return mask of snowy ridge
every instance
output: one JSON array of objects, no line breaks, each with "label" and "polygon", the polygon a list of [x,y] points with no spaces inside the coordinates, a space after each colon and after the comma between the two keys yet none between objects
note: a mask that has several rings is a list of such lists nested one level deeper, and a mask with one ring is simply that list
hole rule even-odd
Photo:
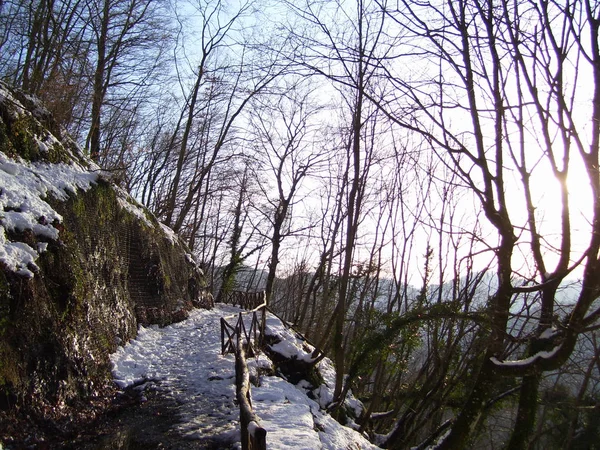
[{"label": "snowy ridge", "polygon": [[[239,445],[239,411],[235,401],[235,357],[231,354],[221,356],[220,351],[220,317],[241,311],[236,307],[219,304],[212,310],[194,310],[186,321],[162,328],[154,327],[140,328],[138,337],[119,349],[111,357],[115,382],[122,388],[149,380],[152,387],[177,400],[182,418],[178,431],[190,438],[201,440],[208,437],[227,446]],[[272,368],[272,363],[265,355],[248,361],[252,379],[258,379],[258,386],[252,386],[252,405],[267,433],[267,445],[269,449],[378,449],[353,429],[342,426],[327,414],[318,402],[308,397],[306,383],[294,385],[279,377],[260,374],[259,368]],[[325,358],[321,363],[325,384],[319,388],[323,395],[319,403],[324,402],[333,385],[331,376],[335,376],[330,362]],[[267,325],[270,333],[296,338],[277,318],[268,314]],[[286,351],[293,356],[293,346],[301,359],[307,352],[297,340],[285,345]]]},{"label": "snowy ridge", "polygon": [[[69,163],[29,162],[17,156],[8,155],[0,151],[0,262],[10,270],[20,275],[31,278],[37,270],[36,261],[41,253],[46,250],[47,244],[43,242],[34,247],[25,242],[21,242],[8,237],[9,233],[31,231],[37,238],[59,240],[59,227],[54,226],[62,222],[62,217],[50,205],[46,200],[50,197],[63,202],[79,190],[86,191],[97,183],[101,169],[92,161],[82,156],[82,152],[68,136],[61,139],[69,145],[63,145],[59,139],[38,122],[39,128],[31,129],[32,139],[41,154],[47,154],[51,149],[60,147],[60,152],[69,156]],[[37,117],[45,117],[51,115],[36,98],[22,93],[30,103],[31,113],[0,81],[0,104],[6,105],[4,109],[12,121],[25,117],[37,121]],[[150,227],[156,227],[147,217],[147,211],[139,206],[124,190],[113,185],[120,206],[141,220]],[[170,228],[160,224],[165,235],[173,244],[179,239]],[[80,154],[76,157],[72,154],[70,147]]]},{"label": "snowy ridge", "polygon": [[[113,188],[117,195],[117,200],[121,208],[127,211],[138,219],[150,228],[155,228],[156,225],[150,220],[148,216],[154,217],[154,215],[147,209],[142,206],[134,199],[125,190],[118,186],[114,185]],[[156,220],[156,221],[165,235],[165,236],[172,244],[176,244],[179,240],[178,236],[171,228]],[[191,259],[194,265],[196,264],[192,257]]]},{"label": "snowy ridge", "polygon": [[12,119],[16,119],[22,115],[27,114],[26,110],[20,102],[0,83],[0,104],[9,104],[9,107],[7,109]]}]

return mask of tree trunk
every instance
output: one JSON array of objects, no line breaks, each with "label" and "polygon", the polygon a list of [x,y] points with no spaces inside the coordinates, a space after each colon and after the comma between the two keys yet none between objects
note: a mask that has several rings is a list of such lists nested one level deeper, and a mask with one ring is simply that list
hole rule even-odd
[{"label": "tree trunk", "polygon": [[[204,72],[201,64],[199,70],[190,99],[188,103],[188,114],[179,150],[176,168],[166,208],[165,224],[172,227],[173,221],[173,217],[175,212],[180,180],[187,151],[188,141],[195,113],[195,108],[198,96],[200,86],[202,82]],[[175,232],[179,231],[178,227],[173,227]]]}]

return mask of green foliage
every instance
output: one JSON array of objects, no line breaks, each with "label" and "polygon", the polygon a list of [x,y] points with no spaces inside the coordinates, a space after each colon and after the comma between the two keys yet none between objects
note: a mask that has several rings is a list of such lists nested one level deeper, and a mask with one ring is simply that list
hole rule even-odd
[{"label": "green foliage", "polygon": [[30,161],[35,161],[40,159],[40,151],[39,146],[35,141],[31,130],[35,123],[31,118],[24,116],[12,123],[8,131],[8,135],[12,150],[7,153],[11,156],[19,156],[24,159]]},{"label": "green foliage", "polygon": [[221,290],[224,294],[230,293],[235,289],[236,275],[240,270],[243,266],[243,262],[244,260],[239,252],[236,252],[231,258],[229,264],[225,267],[223,275],[223,280]]},{"label": "green foliage", "polygon": [[8,155],[10,151],[12,147],[11,148],[11,143],[8,136],[8,132],[6,124],[4,122],[0,116],[0,151]]},{"label": "green foliage", "polygon": [[364,332],[363,338],[356,343],[356,348],[348,371],[349,377],[347,381],[351,382],[373,367],[373,362],[382,359],[389,359],[394,362],[398,370],[402,370],[407,362],[402,355],[410,355],[421,343],[420,330],[426,323],[447,318],[463,319],[479,321],[484,321],[484,316],[477,314],[460,312],[457,302],[448,302],[425,306],[418,306],[408,312],[387,314],[383,313],[374,313],[374,326]]},{"label": "green foliage", "polygon": [[349,372],[351,378],[357,378],[363,376],[375,367],[377,361],[388,361],[395,369],[400,371],[405,369],[407,363],[406,356],[411,354],[420,344],[419,333],[420,324],[416,322],[408,322],[403,326],[397,326],[397,322],[401,316],[397,313],[389,313],[371,309],[369,323],[372,325],[354,340],[352,362]]},{"label": "green foliage", "polygon": [[600,396],[597,394],[587,398],[585,402],[587,406],[582,415],[580,415],[580,424],[582,431],[574,440],[573,448],[583,448],[596,450],[600,449]]},{"label": "green foliage", "polygon": [[[590,394],[579,402],[569,386],[562,384],[558,384],[543,390],[540,394],[540,403],[544,409],[544,422],[542,428],[542,434],[538,438],[538,448],[557,449],[565,448],[582,449],[600,449],[600,397],[596,394]],[[570,429],[575,424],[574,430]],[[572,435],[569,431],[575,431]],[[572,441],[568,442],[570,437]]]}]

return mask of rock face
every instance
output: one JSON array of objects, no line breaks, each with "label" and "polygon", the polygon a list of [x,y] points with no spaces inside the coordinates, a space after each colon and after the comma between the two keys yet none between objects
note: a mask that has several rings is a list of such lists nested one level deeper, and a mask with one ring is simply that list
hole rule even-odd
[{"label": "rock face", "polygon": [[203,277],[187,249],[169,229],[160,225],[153,216],[105,178],[97,166],[83,156],[75,144],[56,127],[47,111],[31,98],[0,83],[0,413],[28,415],[38,420],[66,417],[75,408],[100,396],[112,383],[108,355],[120,344],[135,336],[139,324],[165,324],[184,319],[191,308],[200,305],[203,299]]}]

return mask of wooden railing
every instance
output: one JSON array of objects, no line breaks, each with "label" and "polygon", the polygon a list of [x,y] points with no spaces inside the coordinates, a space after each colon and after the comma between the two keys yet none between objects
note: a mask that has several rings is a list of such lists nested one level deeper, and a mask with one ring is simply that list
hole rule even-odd
[{"label": "wooden railing", "polygon": [[[253,356],[262,344],[264,333],[266,317],[266,303],[263,303],[251,311],[245,312],[240,312],[237,316],[234,315],[221,318],[221,345],[222,355],[229,353],[235,353],[240,337],[247,353]],[[243,317],[251,315],[251,321],[248,327]],[[228,320],[237,318],[234,326]]]},{"label": "wooden railing", "polygon": [[231,291],[221,295],[221,300],[223,303],[230,304],[234,306],[238,306],[243,309],[247,310],[251,310],[257,308],[262,304],[266,302],[266,296],[265,291],[252,292],[238,291]]},{"label": "wooden railing", "polygon": [[242,335],[238,334],[236,350],[236,394],[240,409],[240,416],[241,436],[242,450],[266,450],[266,437],[267,431],[260,426],[260,422],[258,416],[253,412],[251,400],[249,373],[245,355],[245,349],[242,340]]},{"label": "wooden railing", "polygon": [[[264,334],[266,315],[266,301],[247,312],[240,312],[239,314],[221,318],[221,344],[222,354],[235,353],[236,381],[236,394],[240,410],[241,438],[242,450],[266,450],[266,430],[260,426],[260,420],[252,410],[249,372],[246,360],[246,352],[252,356],[259,350]],[[244,317],[251,315],[250,327],[245,324]],[[234,327],[227,320],[237,318]],[[262,315],[259,321],[259,313]]]}]

